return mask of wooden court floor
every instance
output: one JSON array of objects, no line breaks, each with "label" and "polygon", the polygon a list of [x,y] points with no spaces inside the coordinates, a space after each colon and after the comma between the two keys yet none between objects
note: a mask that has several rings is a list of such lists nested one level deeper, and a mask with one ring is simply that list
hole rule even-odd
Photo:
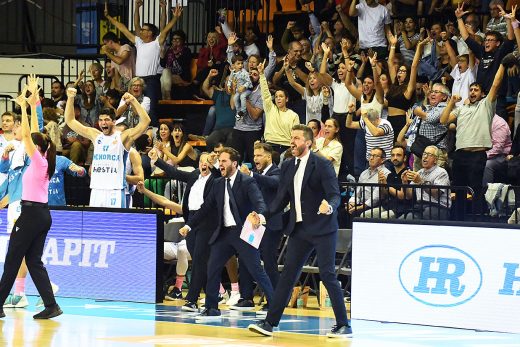
[{"label": "wooden court floor", "polygon": [[307,309],[287,309],[278,329],[273,338],[254,335],[245,328],[257,319],[254,313],[239,313],[227,310],[225,306],[221,306],[223,317],[219,322],[197,322],[194,314],[181,312],[180,308],[181,302],[169,302],[159,305],[137,303],[97,301],[82,299],[58,298],[58,302],[64,311],[63,315],[53,320],[43,321],[34,321],[31,316],[38,310],[33,306],[37,297],[29,297],[31,304],[27,309],[5,309],[6,317],[0,320],[0,346],[36,346],[40,347],[57,346],[85,347],[96,346],[138,346],[249,347],[294,346],[408,347],[445,346],[486,347],[506,347],[520,346],[520,335],[495,333],[466,330],[352,320],[353,337],[342,340],[331,340],[324,336],[334,323],[332,309],[318,310],[315,302],[311,300]]}]

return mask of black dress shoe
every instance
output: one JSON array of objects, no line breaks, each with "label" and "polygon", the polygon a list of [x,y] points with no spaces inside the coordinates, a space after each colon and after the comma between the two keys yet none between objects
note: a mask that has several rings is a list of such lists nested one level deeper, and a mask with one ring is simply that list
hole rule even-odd
[{"label": "black dress shoe", "polygon": [[260,334],[266,336],[272,336],[273,334],[272,332],[273,328],[271,324],[266,320],[262,320],[254,324],[250,324],[248,327],[249,330],[258,334]]},{"label": "black dress shoe", "polygon": [[336,325],[332,327],[331,332],[327,333],[326,337],[333,338],[341,338],[350,337],[352,334],[352,328],[348,325]]},{"label": "black dress shoe", "polygon": [[56,317],[62,314],[63,313],[59,306],[57,304],[55,305],[50,307],[46,307],[44,310],[37,314],[32,317],[35,319],[48,319]]}]

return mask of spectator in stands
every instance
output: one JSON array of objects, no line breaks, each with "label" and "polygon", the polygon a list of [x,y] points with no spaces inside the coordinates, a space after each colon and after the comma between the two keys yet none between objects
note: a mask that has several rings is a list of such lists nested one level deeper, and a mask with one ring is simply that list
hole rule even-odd
[{"label": "spectator in stands", "polygon": [[287,91],[288,103],[287,107],[297,113],[299,117],[300,123],[305,123],[306,104],[299,93],[289,83],[287,75],[288,73],[292,74],[295,81],[300,85],[304,85],[307,80],[309,71],[305,65],[305,61],[300,57],[303,49],[301,45],[297,40],[290,43],[287,55],[276,65],[273,80],[273,84]]},{"label": "spectator in stands", "polygon": [[75,104],[79,104],[81,111],[81,120],[91,126],[97,125],[97,122],[101,105],[96,93],[96,89],[94,81],[88,80],[82,85],[81,90],[81,94],[76,96],[75,100]]},{"label": "spectator in stands", "polygon": [[130,45],[126,44],[121,45],[120,41],[116,34],[112,32],[108,32],[103,37],[103,45],[101,48],[100,53],[106,55],[112,62],[112,67],[118,71],[120,78],[119,86],[121,91],[127,90],[130,81],[135,75],[135,54],[133,49]]},{"label": "spectator in stands", "polygon": [[468,99],[469,87],[472,83],[476,81],[477,70],[478,66],[475,61],[475,56],[473,53],[466,50],[461,52],[457,55],[449,40],[445,42],[445,44],[449,58],[449,62],[452,68],[450,75],[453,79],[452,94],[461,96],[461,101],[455,106],[460,107]]},{"label": "spectator in stands", "polygon": [[[177,122],[172,125],[172,130],[173,142],[170,143],[174,146],[168,147],[163,145],[161,148],[162,152],[164,153],[166,158],[179,167],[196,167],[197,163],[198,155],[194,148],[187,142],[187,135],[185,131],[184,127],[181,123]],[[164,125],[162,128],[164,129]]]},{"label": "spectator in stands", "polygon": [[[400,218],[409,219],[444,220],[449,219],[449,209],[451,205],[450,193],[448,189],[437,189],[430,187],[420,187],[415,189],[415,193],[417,198],[417,205],[414,205],[414,212],[410,212]],[[449,186],[450,182],[448,174],[445,170],[437,165],[438,151],[437,146],[427,146],[422,157],[422,169],[417,172],[409,170],[403,173],[401,177],[403,184],[434,186]],[[406,188],[406,199],[412,199],[412,188]],[[458,194],[466,194],[461,192]]]},{"label": "spectator in stands", "polygon": [[225,144],[229,144],[231,140],[231,135],[236,121],[234,112],[231,107],[231,88],[221,88],[211,84],[212,79],[218,75],[218,70],[212,69],[209,73],[202,86],[202,91],[215,102],[216,119],[214,128],[210,135],[206,138],[206,142],[208,151],[214,147],[216,143],[221,142]]},{"label": "spectator in stands", "polygon": [[[145,80],[140,77],[135,77],[130,80],[128,92],[137,100],[142,108],[148,113],[151,108],[151,99],[147,96],[143,95],[146,88]],[[121,100],[116,111],[116,115],[119,119],[124,117],[124,120],[121,124],[128,128],[133,128],[139,123],[140,119],[137,111],[133,109],[131,104],[122,99]]]},{"label": "spectator in stands", "polygon": [[281,45],[284,51],[288,53],[291,49],[292,42],[299,41],[304,38],[304,32],[302,28],[298,25],[297,25],[296,21],[289,21],[283,34],[281,40]]},{"label": "spectator in stands", "polygon": [[48,204],[51,206],[66,206],[65,185],[65,179],[64,177],[65,173],[75,177],[86,177],[86,172],[85,168],[77,165],[72,161],[64,156],[58,155],[56,158],[56,165],[54,174],[49,182],[48,193]]},{"label": "spectator in stands", "polygon": [[186,41],[186,34],[181,30],[177,30],[172,33],[172,41],[171,45],[164,55],[161,60],[161,64],[164,68],[161,78],[161,83],[162,97],[167,100],[174,99],[191,99],[193,92],[192,94],[191,82],[193,77],[191,71],[192,54],[190,49],[185,45]]},{"label": "spectator in stands", "polygon": [[227,38],[228,42],[228,46],[226,51],[227,55],[227,61],[231,66],[232,62],[232,58],[236,56],[242,56],[245,62],[246,59],[247,61],[247,55],[245,51],[244,50],[244,46],[243,41],[242,39],[238,37],[236,33],[232,32]]},{"label": "spectator in stands", "polygon": [[246,101],[251,92],[253,86],[248,72],[244,69],[244,61],[243,57],[239,56],[234,56],[232,59],[231,72],[228,78],[226,88],[230,89],[233,96],[233,105],[236,110],[236,119],[238,120],[244,116],[246,111]]},{"label": "spectator in stands", "polygon": [[[453,111],[454,106],[461,98],[457,95],[452,96],[442,114],[440,122],[445,125],[457,121],[456,144],[456,151],[453,157],[453,182],[455,186],[469,186],[476,192],[473,201],[478,209],[481,202],[482,182],[487,159],[486,151],[492,148],[491,129],[492,121],[495,111],[499,91],[505,71],[505,66],[501,63],[488,94],[484,96],[483,86],[476,82],[471,85],[469,95],[469,103],[458,108]],[[457,210],[460,215],[463,203],[460,197],[461,194],[457,194]]]},{"label": "spectator in stands", "polygon": [[64,109],[64,105],[66,101],[65,88],[62,82],[60,81],[53,81],[51,85],[51,97],[54,103],[55,103],[55,107],[59,107],[63,110]]},{"label": "spectator in stands", "polygon": [[[448,129],[446,125],[440,123],[441,115],[447,105],[447,100],[450,95],[448,87],[441,83],[435,83],[432,88],[428,93],[428,104],[424,106],[418,106],[414,108],[414,114],[420,118],[421,122],[417,134],[427,139],[429,142],[437,147],[438,151],[436,164],[445,169],[448,167],[448,148],[447,137]],[[418,171],[421,167],[421,159],[422,153],[414,153],[414,170]]]},{"label": "spectator in stands", "polygon": [[89,67],[89,73],[92,79],[91,80],[94,84],[96,92],[97,97],[104,95],[105,89],[105,82],[103,78],[103,74],[104,70],[102,65],[101,64],[96,62],[96,63],[91,64]]},{"label": "spectator in stands", "polygon": [[469,13],[466,17],[464,21],[466,28],[470,34],[472,38],[480,43],[484,41],[485,37],[485,34],[481,31],[479,27],[481,22],[478,16],[474,13]]},{"label": "spectator in stands", "polygon": [[[382,188],[375,186],[358,186],[353,196],[349,200],[346,209],[349,214],[358,215],[362,212],[361,217],[374,218],[379,215],[379,208]],[[362,172],[357,183],[372,184],[380,183],[379,180],[380,172],[385,178],[390,172],[384,165],[386,158],[386,154],[383,148],[375,147],[370,150],[368,168]]]},{"label": "spectator in stands", "polygon": [[483,180],[482,184],[484,188],[487,187],[488,183],[505,182],[507,170],[507,162],[506,158],[509,154],[512,148],[511,133],[508,123],[502,118],[495,114],[492,120],[491,136],[492,144],[492,148],[486,152],[487,159],[484,171]]},{"label": "spectator in stands", "polygon": [[61,129],[58,124],[59,120],[59,117],[54,108],[45,108],[43,111],[43,116],[45,132],[49,137],[56,147],[57,154],[62,154]]},{"label": "spectator in stands", "polygon": [[[307,126],[312,130],[313,134],[313,138],[316,140],[320,138],[321,136],[320,134],[322,129],[321,122],[317,119],[312,119],[308,121]],[[339,135],[338,133],[338,137],[339,139]]]},{"label": "spectator in stands", "polygon": [[385,33],[390,33],[391,31],[390,25],[392,21],[387,8],[383,5],[379,4],[377,0],[370,0],[362,1],[357,5],[357,0],[353,0],[350,5],[349,14],[352,17],[358,17],[359,46],[361,50],[365,51],[371,48],[371,49],[377,53],[379,58],[383,59],[387,57],[387,45],[385,37]]},{"label": "spectator in stands", "polygon": [[99,97],[99,99],[104,107],[113,109],[116,112],[121,100],[121,95],[122,95],[118,90],[114,89],[108,89],[105,94],[105,95]]},{"label": "spectator in stands", "polygon": [[353,121],[353,117],[356,112],[356,107],[355,103],[350,103],[348,110],[348,115],[346,121],[346,127],[353,129],[363,129],[365,134],[366,150],[366,157],[368,161],[370,161],[370,157],[374,148],[382,148],[385,153],[390,152],[393,146],[394,131],[389,121],[380,118],[380,113],[373,109],[361,109],[361,119],[358,121]]},{"label": "spectator in stands", "polygon": [[[405,64],[411,65],[415,54],[415,50],[420,36],[416,29],[415,17],[408,16],[403,20],[405,22],[397,21],[396,31],[396,35],[400,34],[398,38],[397,44],[399,45],[399,50],[403,57]],[[411,2],[415,2],[417,0],[411,0]]]},{"label": "spectator in stands", "polygon": [[110,90],[114,90],[123,91],[128,89],[128,81],[126,86],[124,89],[121,85],[122,81],[121,77],[118,71],[112,66],[112,62],[110,60],[106,60],[105,63],[105,85],[107,89],[107,91]]},{"label": "spectator in stands", "polygon": [[491,0],[489,3],[489,11],[491,19],[487,22],[485,33],[492,31],[499,32],[503,36],[507,36],[507,25],[506,18],[500,15],[501,9],[499,8],[505,8],[503,0]]},{"label": "spectator in stands", "polygon": [[[479,61],[476,82],[481,86],[483,94],[489,93],[502,60],[507,54],[512,52],[514,47],[514,34],[511,22],[511,15],[504,13],[500,14],[506,18],[507,26],[507,38],[503,40],[502,35],[497,32],[486,32],[485,39],[482,45],[471,38],[465,25],[462,18],[469,11],[464,11],[464,2],[454,11],[458,22],[458,27],[462,37],[475,56]],[[507,119],[506,101],[507,87],[507,75],[505,75],[505,82],[500,85],[498,90],[496,106],[496,113],[503,118]]]},{"label": "spectator in stands", "polygon": [[150,109],[149,113],[152,121],[152,126],[158,126],[157,120],[156,109],[161,92],[160,79],[158,72],[161,47],[165,41],[169,33],[182,14],[183,8],[179,2],[173,11],[173,17],[161,31],[153,24],[145,23],[142,27],[139,18],[139,12],[140,8],[143,4],[143,0],[136,0],[135,4],[134,23],[136,35],[129,31],[127,27],[109,15],[107,2],[105,5],[104,15],[110,22],[113,25],[125,35],[136,47],[136,66],[135,75],[141,77],[146,84],[145,94],[150,98]]},{"label": "spectator in stands", "polygon": [[386,96],[388,111],[388,120],[391,124],[396,137],[404,126],[406,122],[406,112],[415,102],[415,91],[419,62],[422,55],[424,45],[431,42],[430,38],[418,42],[411,69],[404,65],[400,64],[396,64],[394,60],[397,41],[396,37],[389,33],[390,51],[388,61],[389,73],[392,83]]},{"label": "spectator in stands", "polygon": [[150,177],[152,172],[150,160],[148,153],[152,148],[152,141],[147,134],[143,134],[135,140],[135,147],[141,157],[141,160],[144,173],[144,177]]},{"label": "spectator in stands", "polygon": [[339,123],[335,118],[330,118],[325,121],[323,128],[323,137],[317,138],[314,142],[312,148],[314,152],[324,157],[328,160],[332,162],[337,177],[338,176],[342,157],[343,147],[339,140],[339,130],[340,128]]},{"label": "spectator in stands", "polygon": [[393,218],[397,218],[407,211],[409,205],[405,199],[405,191],[401,186],[403,182],[401,176],[408,170],[406,148],[395,144],[392,149],[390,159],[392,166],[388,168],[389,170],[389,174],[385,176],[383,170],[379,171],[378,183],[387,185],[385,193],[386,198],[382,202],[380,208],[376,208],[373,212],[375,217],[384,219]]},{"label": "spectator in stands", "polygon": [[[61,139],[62,147],[62,151],[63,155],[69,158],[72,162],[80,164],[84,164],[86,159],[88,147],[90,146],[90,140],[73,131],[66,123],[62,130],[62,135]],[[74,106],[74,116],[76,120],[85,126],[90,126],[81,119],[81,109],[79,105],[75,103]]]},{"label": "spectator in stands", "polygon": [[259,82],[260,76],[257,68],[250,68],[249,73],[251,82],[253,87],[251,93],[246,101],[246,111],[243,117],[239,118],[235,123],[231,137],[232,147],[236,149],[243,159],[243,162],[252,162],[254,155],[254,146],[255,142],[260,140],[263,134],[263,104],[261,90]]},{"label": "spectator in stands", "polygon": [[286,91],[282,89],[277,89],[274,96],[274,104],[272,98],[264,72],[264,65],[262,63],[258,65],[258,71],[260,75],[260,85],[263,103],[263,107],[265,114],[265,126],[264,137],[265,141],[271,145],[273,150],[281,154],[289,148],[291,139],[291,130],[293,126],[299,124],[299,117],[293,110],[289,109],[287,104],[288,100],[288,96]]}]

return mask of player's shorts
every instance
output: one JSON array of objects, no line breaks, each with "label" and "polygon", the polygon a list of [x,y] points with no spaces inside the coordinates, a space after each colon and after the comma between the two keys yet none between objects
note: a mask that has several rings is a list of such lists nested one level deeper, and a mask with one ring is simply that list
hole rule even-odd
[{"label": "player's shorts", "polygon": [[178,243],[170,242],[164,242],[164,260],[168,261],[173,260],[178,258],[179,247],[185,250],[183,251],[187,251],[186,244],[186,240],[182,240],[182,241]]},{"label": "player's shorts", "polygon": [[8,206],[7,217],[7,223],[8,221],[7,228],[7,233],[9,234],[11,233],[15,223],[21,213],[21,200],[17,200],[19,201],[10,202]]},{"label": "player's shorts", "polygon": [[91,189],[90,202],[89,206],[92,207],[120,208],[126,208],[126,200],[125,193],[124,189],[115,190],[95,189]]}]

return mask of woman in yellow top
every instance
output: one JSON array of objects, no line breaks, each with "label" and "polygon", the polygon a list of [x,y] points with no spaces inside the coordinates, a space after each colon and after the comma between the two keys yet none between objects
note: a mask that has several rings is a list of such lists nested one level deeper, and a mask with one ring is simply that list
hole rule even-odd
[{"label": "woman in yellow top", "polygon": [[264,63],[261,63],[256,67],[260,75],[260,86],[262,95],[263,105],[265,116],[265,123],[264,138],[267,143],[271,145],[274,150],[281,154],[290,147],[291,131],[293,126],[299,124],[299,118],[297,113],[287,108],[288,97],[286,92],[282,89],[277,89],[274,96],[274,104],[272,98],[264,72]]}]

